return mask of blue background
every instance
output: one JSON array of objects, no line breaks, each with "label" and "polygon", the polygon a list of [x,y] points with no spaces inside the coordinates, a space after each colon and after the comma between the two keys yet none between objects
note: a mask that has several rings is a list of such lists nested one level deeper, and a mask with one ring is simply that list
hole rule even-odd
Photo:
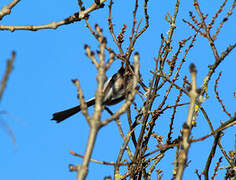
[{"label": "blue background", "polygon": [[[0,178],[12,180],[17,178],[27,180],[76,179],[76,173],[68,172],[68,164],[77,164],[82,162],[80,158],[74,157],[67,150],[72,150],[80,154],[84,153],[88,136],[88,126],[83,116],[79,114],[60,124],[50,121],[52,113],[77,105],[78,101],[75,86],[71,83],[71,79],[79,78],[86,100],[93,96],[96,89],[96,69],[85,55],[84,44],[89,44],[92,50],[98,49],[98,44],[89,31],[85,26],[84,20],[72,24],[63,26],[55,30],[40,30],[36,32],[26,31],[1,31],[0,72],[1,78],[5,69],[5,62],[10,56],[12,50],[17,51],[16,62],[2,100],[1,109],[9,113],[0,116],[2,122],[6,122],[13,132],[16,139],[16,149],[11,140],[6,126],[2,126],[0,133],[1,146],[0,151]],[[155,62],[153,58],[158,56],[161,32],[166,36],[170,25],[163,18],[168,12],[173,16],[175,1],[159,1],[151,0],[148,4],[148,12],[150,16],[150,27],[138,40],[134,49],[140,53],[141,74],[147,84],[153,75],[148,71],[154,69]],[[17,4],[10,15],[5,17],[0,23],[6,25],[27,25],[32,24],[36,25],[45,24],[55,21],[60,21],[78,11],[77,0],[59,1],[53,0],[49,1],[43,0],[39,1],[25,0]],[[209,85],[209,98],[204,104],[215,129],[219,126],[221,121],[225,121],[229,119],[225,114],[217,101],[213,92],[214,83],[220,70],[224,72],[217,87],[227,109],[233,114],[235,110],[236,100],[232,95],[236,90],[235,76],[236,56],[235,50],[228,55],[223,63],[218,68]],[[103,161],[111,162],[116,160],[122,141],[114,121],[99,132],[92,158]],[[192,61],[196,64],[198,71],[198,86],[200,87],[208,71],[208,65],[213,64],[214,58],[207,40],[199,36],[195,45],[188,55],[181,71],[182,75],[187,75],[190,80],[188,66]],[[194,173],[195,169],[203,170],[214,139],[211,137],[204,141],[192,144],[189,155],[190,165],[185,169],[184,178],[198,179]],[[124,45],[127,46],[132,22],[132,12],[134,5],[134,1],[123,1],[115,2],[112,13],[114,28],[116,35],[120,32],[124,24],[128,25]],[[193,30],[183,23],[182,18],[189,20],[188,11],[193,11],[197,15],[190,0],[181,2],[176,24],[177,28],[173,40],[173,54],[177,49],[179,41],[194,34]],[[216,42],[217,49],[221,52],[236,41],[236,17],[234,13],[224,25]],[[104,34],[108,39],[108,45],[117,51],[109,32],[107,23],[108,9],[106,1],[106,7],[90,14],[89,22],[93,27],[96,22],[103,28]],[[101,179],[105,176],[113,175],[113,167],[90,163],[88,179]],[[169,150],[157,168],[163,170],[163,179],[170,179],[172,174],[175,150]],[[169,130],[170,114],[172,110],[158,118],[154,131],[165,139]],[[198,117],[198,126],[193,129],[192,135],[196,138],[208,134],[210,130],[201,112]],[[235,143],[235,126],[226,130],[222,142],[223,146],[227,151],[233,150]],[[187,107],[177,109],[173,138],[177,137],[187,114]],[[201,0],[200,5],[202,12],[208,13],[210,17],[214,16],[216,11],[221,4],[217,1],[205,1]],[[216,21],[216,28],[230,8],[233,0],[226,4],[225,10]],[[116,61],[107,73],[108,78],[118,69],[120,63]],[[170,105],[175,103],[175,96],[177,91],[173,87],[170,97],[166,103]],[[210,170],[210,176],[221,153],[218,148]],[[153,109],[157,107],[165,92],[164,90],[157,92],[162,95],[156,99]],[[127,134],[128,128],[125,115],[122,115],[121,122]],[[138,14],[138,20],[143,16],[143,2],[139,2],[140,8]],[[9,0],[0,1],[0,7],[9,4]],[[226,170],[222,170],[216,178],[222,179]],[[87,8],[93,1],[91,0],[85,3]],[[119,105],[110,108],[115,112]],[[156,142],[152,139],[151,144],[152,149]],[[187,102],[188,98],[184,95],[183,102]],[[222,165],[228,165],[224,158]],[[182,79],[176,82],[181,85]],[[104,111],[104,119],[108,115]],[[135,99],[140,103],[140,98]]]}]

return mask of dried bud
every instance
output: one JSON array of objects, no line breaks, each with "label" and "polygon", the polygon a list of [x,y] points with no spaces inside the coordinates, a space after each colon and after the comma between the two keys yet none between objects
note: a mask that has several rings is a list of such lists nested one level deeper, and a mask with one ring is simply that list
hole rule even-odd
[{"label": "dried bud", "polygon": [[100,3],[100,8],[104,8],[105,6],[105,4],[103,2],[101,5]]},{"label": "dried bud", "polygon": [[88,47],[88,45],[86,43],[84,46],[84,49],[87,49]]},{"label": "dried bud", "polygon": [[190,73],[196,73],[197,72],[196,67],[194,63],[191,63],[189,69],[190,69]]},{"label": "dried bud", "polygon": [[91,56],[94,56],[95,55],[94,51],[91,51]]},{"label": "dried bud", "polygon": [[189,86],[187,86],[186,89],[189,93],[191,91],[191,87]]},{"label": "dried bud", "polygon": [[107,44],[107,40],[106,37],[103,37],[101,44],[102,43],[103,44]]},{"label": "dried bud", "polygon": [[196,92],[197,90],[197,94],[201,94],[201,88],[197,88]]},{"label": "dried bud", "polygon": [[227,18],[225,18],[224,17],[223,22],[225,22],[229,19]]},{"label": "dried bud", "polygon": [[15,57],[16,55],[16,53],[13,49],[12,54],[12,56]]},{"label": "dried bud", "polygon": [[73,80],[71,80],[73,84],[74,82],[74,84],[79,80],[77,79],[72,79]]},{"label": "dried bud", "polygon": [[100,5],[100,0],[94,0],[94,2],[98,5]]},{"label": "dried bud", "polygon": [[136,52],[134,54],[134,63],[138,63],[139,61],[139,54],[140,53]]},{"label": "dried bud", "polygon": [[68,168],[69,166],[69,170],[70,172],[77,171],[79,170],[79,166],[77,165],[69,164]]},{"label": "dried bud", "polygon": [[101,53],[101,51],[97,50],[97,54],[100,55]]},{"label": "dried bud", "polygon": [[136,55],[139,56],[139,53],[137,51],[133,54],[136,56]]},{"label": "dried bud", "polygon": [[112,180],[111,176],[107,176],[103,178],[105,179],[103,180]]},{"label": "dried bud", "polygon": [[161,35],[161,39],[164,39],[164,36],[162,32]]},{"label": "dried bud", "polygon": [[111,50],[110,53],[110,55],[115,56],[115,52]]},{"label": "dried bud", "polygon": [[183,125],[183,129],[189,129],[189,125],[188,127],[187,123],[184,123]]}]

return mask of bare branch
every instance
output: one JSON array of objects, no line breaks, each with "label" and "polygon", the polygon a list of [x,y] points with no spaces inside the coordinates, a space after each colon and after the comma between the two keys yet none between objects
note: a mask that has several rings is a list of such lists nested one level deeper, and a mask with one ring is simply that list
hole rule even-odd
[{"label": "bare branch", "polygon": [[0,11],[0,19],[1,21],[3,17],[10,14],[12,9],[16,4],[20,2],[20,0],[12,0],[8,5],[4,6],[3,7]]},{"label": "bare branch", "polygon": [[[223,19],[219,26],[218,27],[214,35],[212,36],[214,40],[216,40],[218,33],[219,35],[220,30],[223,26],[223,25],[227,20],[228,22],[229,15],[230,17],[233,13],[233,10],[236,6],[236,0],[234,0],[234,1],[230,9],[226,15]],[[224,4],[222,4],[222,5],[219,10],[219,11],[223,9]]]},{"label": "bare branch", "polygon": [[1,82],[0,95],[0,102],[2,98],[2,96],[3,94],[7,84],[7,82],[9,78],[9,76],[13,69],[13,66],[15,59],[16,54],[14,50],[11,55],[11,60],[10,58],[7,62],[7,65],[3,78]]},{"label": "bare branch", "polygon": [[195,8],[199,15],[201,19],[203,28],[204,28],[205,32],[211,48],[212,48],[213,53],[216,61],[220,60],[219,59],[219,57],[218,52],[216,48],[213,40],[210,34],[208,27],[206,25],[205,21],[205,17],[203,17],[203,15],[200,9],[199,4],[197,0],[194,0],[194,4]]},{"label": "bare branch", "polygon": [[211,178],[213,180],[215,180],[215,176],[217,175],[217,170],[218,172],[220,164],[222,161],[222,156],[221,156],[218,161],[214,170],[214,172]]},{"label": "bare branch", "polygon": [[98,5],[95,3],[94,3],[88,8],[84,10],[80,11],[69,17],[63,20],[56,22],[52,22],[48,24],[42,25],[25,25],[21,26],[11,25],[0,25],[0,30],[8,30],[12,32],[16,30],[26,30],[35,31],[43,29],[56,29],[61,26],[64,25],[73,23],[81,20],[82,19],[87,18],[88,14],[95,10],[104,7],[101,5],[107,0],[101,0],[100,2],[101,4],[99,5]]},{"label": "bare branch", "polygon": [[191,64],[190,67],[190,71],[192,79],[192,86],[189,94],[190,96],[190,103],[187,120],[183,127],[182,133],[183,139],[181,143],[181,147],[182,145],[178,159],[178,166],[179,166],[177,170],[176,180],[181,180],[183,175],[184,170],[186,165],[188,153],[188,151],[190,147],[190,136],[192,128],[192,121],[194,113],[194,108],[196,101],[197,95],[198,97],[196,82],[196,68],[194,64]]},{"label": "bare branch", "polygon": [[208,159],[205,166],[204,172],[205,180],[208,180],[209,179],[208,174],[209,168],[212,160],[215,154],[216,149],[219,139],[220,141],[221,131],[219,131],[216,136],[212,147],[211,151],[208,156]]},{"label": "bare branch", "polygon": [[219,97],[219,93],[217,89],[220,77],[221,77],[222,73],[223,72],[220,72],[218,77],[215,82],[214,88],[215,94],[216,92],[216,97],[221,106],[223,110],[223,112],[224,112],[231,118],[232,118],[231,114],[227,111],[224,104],[223,103],[222,99]]},{"label": "bare branch", "polygon": [[[113,162],[109,162],[96,160],[94,159],[90,159],[91,162],[94,162],[99,164],[106,165],[114,166],[116,164]],[[70,153],[75,156],[82,158],[84,158],[84,156],[74,152],[71,150],[69,150]],[[120,166],[126,166],[129,164],[125,163],[121,163],[121,164],[118,165]]]},{"label": "bare branch", "polygon": [[84,99],[83,92],[82,90],[78,79],[74,79],[76,80],[72,80],[73,82],[77,87],[77,94],[80,101],[81,111],[82,113],[85,117],[89,125],[91,124],[91,117],[89,115],[88,111],[87,104]]}]

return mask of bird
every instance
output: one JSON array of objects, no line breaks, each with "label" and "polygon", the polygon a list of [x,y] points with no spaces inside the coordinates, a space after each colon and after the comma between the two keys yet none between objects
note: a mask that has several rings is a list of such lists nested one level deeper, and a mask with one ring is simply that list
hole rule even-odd
[{"label": "bird", "polygon": [[[102,105],[108,105],[108,106],[117,104],[118,103],[125,99],[126,95],[126,93],[128,93],[132,90],[134,75],[132,72],[126,71],[124,67],[122,65],[121,67],[116,74],[115,73],[112,77],[108,79],[104,85],[103,92],[104,97],[103,95]],[[59,123],[79,112],[81,111],[81,107],[82,106],[78,105],[77,106],[58,112],[54,113],[53,116],[51,120],[53,120],[57,122],[55,123]],[[96,100],[95,97],[94,97],[86,101],[87,107],[89,107],[94,105]],[[131,69],[134,70],[134,66],[130,65]]]}]

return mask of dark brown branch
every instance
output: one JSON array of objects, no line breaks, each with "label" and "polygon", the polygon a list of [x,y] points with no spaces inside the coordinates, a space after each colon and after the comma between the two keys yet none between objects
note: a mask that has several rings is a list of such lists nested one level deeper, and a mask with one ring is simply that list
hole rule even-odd
[{"label": "dark brown branch", "polygon": [[213,180],[215,180],[215,176],[217,175],[217,170],[218,172],[220,164],[222,161],[222,156],[221,156],[218,161],[214,170],[214,172],[211,178]]},{"label": "dark brown branch", "polygon": [[208,156],[208,159],[205,166],[204,172],[205,180],[208,180],[209,179],[208,174],[209,168],[213,158],[215,154],[216,148],[221,135],[221,131],[220,131],[216,134],[215,138],[211,151]]},{"label": "dark brown branch", "polygon": [[221,106],[223,110],[223,112],[224,112],[231,118],[232,118],[231,114],[226,110],[225,105],[224,105],[222,100],[219,96],[219,93],[217,89],[219,82],[219,80],[222,74],[222,72],[220,72],[218,77],[215,82],[214,88],[215,94],[216,92],[216,97]]},{"label": "dark brown branch", "polygon": [[199,15],[202,22],[201,23],[204,29],[208,40],[211,48],[212,48],[213,53],[216,61],[220,60],[219,59],[218,51],[217,50],[215,46],[214,42],[210,34],[208,27],[207,27],[205,22],[205,18],[204,18],[199,6],[199,4],[197,0],[194,0],[194,4],[195,8]]},{"label": "dark brown branch", "polygon": [[233,117],[227,121],[221,124],[221,126],[217,128],[217,129],[210,133],[200,138],[195,139],[191,140],[191,142],[195,142],[202,141],[209,137],[210,137],[215,134],[228,128],[231,127],[231,126],[236,124],[236,116]]},{"label": "dark brown branch", "polygon": [[[215,21],[220,13],[222,12],[224,7],[226,4],[227,0],[224,0],[224,1],[218,10],[215,15],[212,19],[211,21],[208,25],[208,31],[210,31],[210,30],[213,26],[215,22]],[[214,35],[213,38],[215,41]]]},{"label": "dark brown branch", "polygon": [[[233,10],[236,6],[236,0],[234,0],[234,1],[230,9],[219,25],[214,35],[212,36],[215,41],[217,38],[218,33],[219,35],[220,30],[223,26],[223,25],[227,20],[228,22],[229,16],[231,16],[233,14]],[[222,7],[223,10],[224,3],[221,8],[220,6],[220,11]]]}]

